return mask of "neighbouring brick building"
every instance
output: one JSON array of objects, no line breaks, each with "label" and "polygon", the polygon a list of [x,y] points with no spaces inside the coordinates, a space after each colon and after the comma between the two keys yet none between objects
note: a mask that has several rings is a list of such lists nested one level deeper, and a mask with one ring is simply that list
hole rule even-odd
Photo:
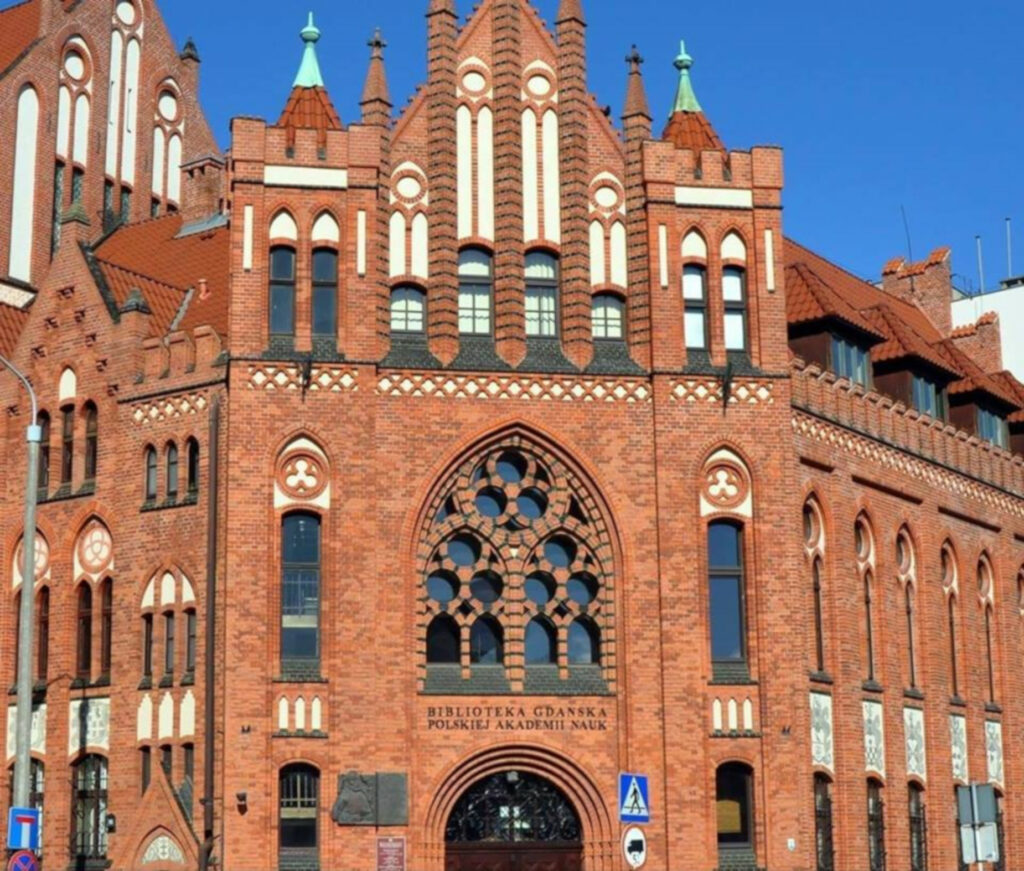
[{"label": "neighbouring brick building", "polygon": [[[199,56],[193,44],[176,51],[151,0],[30,0],[0,11],[0,351],[32,378],[44,431],[35,586],[33,801],[44,808],[44,868],[251,870],[626,869],[616,783],[621,771],[650,775],[647,867],[677,871],[955,871],[961,867],[954,786],[981,781],[998,788],[1003,871],[1024,863],[1024,670],[1024,386],[999,368],[991,319],[952,329],[949,252],[886,264],[879,285],[868,284],[783,236],[781,150],[728,151],[697,103],[685,49],[676,60],[680,86],[665,130],[653,130],[637,52],[628,57],[628,95],[618,130],[586,90],[585,20],[580,0],[562,0],[552,31],[523,0],[486,0],[461,26],[451,0],[428,2],[428,80],[400,113],[392,112],[380,36],[373,38],[360,119],[340,119],[321,78],[311,17],[296,83],[279,119],[235,118],[228,155],[219,154],[196,101]],[[11,581],[0,611],[0,672],[14,682],[27,398],[8,374],[1,375],[0,562]],[[14,759],[13,692],[0,746]]]}]

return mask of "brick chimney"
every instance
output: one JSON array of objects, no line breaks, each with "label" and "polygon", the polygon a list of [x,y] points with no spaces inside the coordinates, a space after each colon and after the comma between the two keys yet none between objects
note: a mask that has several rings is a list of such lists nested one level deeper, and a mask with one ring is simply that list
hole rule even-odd
[{"label": "brick chimney", "polygon": [[882,285],[885,292],[921,308],[935,327],[944,336],[948,336],[952,328],[951,309],[953,294],[951,278],[950,250],[947,246],[935,250],[923,261],[908,263],[901,258],[896,258],[886,263],[882,271]]},{"label": "brick chimney", "polygon": [[218,155],[207,155],[191,161],[182,166],[182,202],[180,210],[184,223],[188,224],[207,219],[222,212],[223,206],[225,175],[225,161]]},{"label": "brick chimney", "polygon": [[980,317],[975,323],[953,329],[951,335],[957,347],[961,349],[977,363],[987,374],[1004,370],[998,314],[994,312],[988,312]]}]

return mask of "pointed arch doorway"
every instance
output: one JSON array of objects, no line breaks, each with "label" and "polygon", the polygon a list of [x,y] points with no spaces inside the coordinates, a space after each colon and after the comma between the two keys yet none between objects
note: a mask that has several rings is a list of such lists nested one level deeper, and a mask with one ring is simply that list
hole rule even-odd
[{"label": "pointed arch doorway", "polygon": [[562,791],[548,780],[535,774],[514,770],[504,770],[475,781],[460,797],[449,816],[445,830],[445,871],[581,871],[583,860],[582,828],[577,811]]}]

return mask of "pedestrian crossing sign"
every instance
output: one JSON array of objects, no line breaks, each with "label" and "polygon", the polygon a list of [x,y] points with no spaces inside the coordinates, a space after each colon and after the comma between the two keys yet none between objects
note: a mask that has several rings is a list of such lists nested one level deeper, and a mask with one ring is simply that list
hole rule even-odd
[{"label": "pedestrian crossing sign", "polygon": [[619,773],[619,816],[621,822],[642,823],[650,823],[650,811],[648,777],[644,775],[629,773]]}]

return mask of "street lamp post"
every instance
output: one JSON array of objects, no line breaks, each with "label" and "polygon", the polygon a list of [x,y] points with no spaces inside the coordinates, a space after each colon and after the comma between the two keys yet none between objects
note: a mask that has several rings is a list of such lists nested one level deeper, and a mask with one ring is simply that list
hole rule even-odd
[{"label": "street lamp post", "polygon": [[17,701],[16,714],[16,750],[14,774],[13,806],[28,807],[30,791],[30,763],[33,677],[33,624],[34,620],[36,513],[39,455],[41,428],[38,423],[38,409],[36,396],[28,379],[4,357],[0,355],[0,361],[27,389],[31,403],[31,418],[26,430],[28,452],[25,499],[24,526],[22,540],[22,576],[18,646]]}]

